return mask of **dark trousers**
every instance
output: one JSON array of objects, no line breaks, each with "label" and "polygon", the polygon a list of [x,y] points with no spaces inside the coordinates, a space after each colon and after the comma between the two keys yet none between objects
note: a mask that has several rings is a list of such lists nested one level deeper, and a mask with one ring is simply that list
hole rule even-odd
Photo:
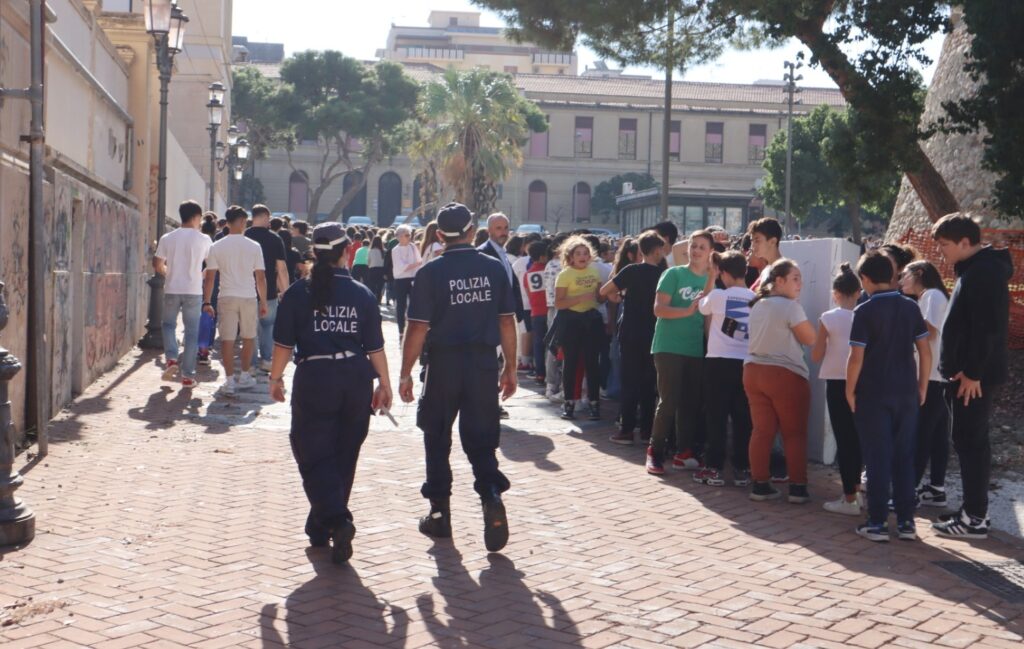
[{"label": "dark trousers", "polygon": [[426,498],[438,500],[450,498],[453,477],[449,461],[453,423],[458,414],[461,444],[473,469],[475,490],[483,499],[505,491],[511,486],[506,477],[499,471],[496,453],[500,439],[499,405],[497,392],[499,369],[494,348],[482,346],[457,348],[432,346],[429,353],[430,361],[417,410],[417,426],[423,431],[426,460],[426,479],[420,493]]},{"label": "dark trousers", "polygon": [[620,339],[621,355],[621,433],[632,434],[637,422],[637,411],[639,407],[641,437],[648,438],[652,432],[657,396],[657,373],[650,349],[650,339],[633,341],[628,338]]},{"label": "dark trousers", "polygon": [[408,301],[411,291],[413,283],[413,278],[394,279],[393,293],[396,303],[396,319],[400,335],[404,332],[406,320],[406,314],[408,307]]},{"label": "dark trousers", "polygon": [[586,377],[587,397],[592,404],[598,404],[600,397],[600,379],[599,354],[604,341],[603,326],[598,313],[594,310],[583,313],[566,310],[559,316],[566,318],[561,342],[564,356],[563,389],[566,400],[571,400],[575,392],[576,369],[581,360],[583,365]]},{"label": "dark trousers", "polygon": [[544,339],[547,334],[547,314],[540,316],[531,316],[532,353],[534,364],[534,369],[538,376],[544,377],[545,373],[545,348]]},{"label": "dark trousers", "polygon": [[367,435],[371,413],[372,391],[372,373],[364,358],[340,361],[318,360],[302,363],[297,367],[292,387],[290,443],[310,506],[305,532],[314,541],[325,541],[331,527],[343,520],[353,520],[348,506],[360,449]]},{"label": "dark trousers", "polygon": [[915,507],[914,453],[919,407],[916,392],[911,395],[887,395],[879,397],[858,396],[854,420],[860,439],[862,452],[867,472],[868,490],[868,519],[873,524],[885,524],[888,518],[888,502],[891,495],[898,522],[912,521]]},{"label": "dark trousers", "polygon": [[382,296],[384,284],[384,267],[370,267],[367,271],[366,280],[367,286],[374,294],[379,305]]},{"label": "dark trousers", "polygon": [[860,442],[853,414],[845,397],[846,380],[826,380],[826,401],[830,420],[837,447],[837,459],[844,495],[851,496],[857,492],[861,477],[862,461]]},{"label": "dark trousers", "polygon": [[926,468],[930,465],[930,484],[937,487],[944,487],[949,455],[950,438],[949,427],[949,411],[944,392],[945,382],[930,381],[925,402],[920,411],[916,445],[915,474],[916,484],[921,484]]},{"label": "dark trousers", "polygon": [[946,396],[951,418],[952,442],[959,459],[963,492],[963,509],[971,516],[978,518],[986,518],[988,510],[988,492],[991,468],[991,449],[989,435],[989,422],[994,396],[999,386],[982,385],[982,397],[974,399],[965,407],[962,399],[956,396],[959,385],[959,381],[950,381],[946,387]]},{"label": "dark trousers", "polygon": [[367,281],[368,266],[364,264],[354,265],[351,270],[351,277],[357,281],[366,285]]},{"label": "dark trousers", "polygon": [[700,357],[692,357],[669,353],[660,352],[653,355],[657,373],[657,383],[659,398],[652,431],[651,446],[657,456],[663,456],[670,428],[674,427],[676,442],[676,451],[680,453],[691,450],[700,425],[700,406],[702,394],[703,366],[704,359]]},{"label": "dark trousers", "polygon": [[705,358],[704,363],[704,405],[706,416],[706,466],[720,471],[724,468],[728,421],[731,417],[733,434],[731,464],[735,470],[749,470],[748,448],[752,425],[748,401],[743,386],[743,360],[719,358]]}]

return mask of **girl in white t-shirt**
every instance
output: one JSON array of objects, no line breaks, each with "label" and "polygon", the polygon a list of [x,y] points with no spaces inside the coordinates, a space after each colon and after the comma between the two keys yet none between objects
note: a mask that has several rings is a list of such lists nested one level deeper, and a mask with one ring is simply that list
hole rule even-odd
[{"label": "girl in white t-shirt", "polygon": [[[941,331],[949,299],[948,291],[938,271],[929,261],[920,260],[907,265],[900,277],[900,286],[904,294],[917,299],[928,330],[932,357],[932,363],[926,400],[919,413],[915,468],[920,503],[926,506],[945,507],[947,502],[944,484],[949,454],[948,412],[943,395],[946,382],[938,371]],[[930,465],[930,479],[928,484],[922,484],[925,470]]]},{"label": "girl in white t-shirt", "polygon": [[826,380],[826,400],[831,424],[837,447],[837,458],[844,495],[834,501],[824,502],[824,509],[828,512],[857,516],[861,513],[859,493],[862,464],[860,445],[853,415],[845,396],[847,362],[850,346],[850,333],[856,304],[861,290],[860,282],[849,263],[843,263],[833,280],[833,301],[839,306],[821,314],[816,342],[811,352],[812,361],[820,364],[819,378]]}]

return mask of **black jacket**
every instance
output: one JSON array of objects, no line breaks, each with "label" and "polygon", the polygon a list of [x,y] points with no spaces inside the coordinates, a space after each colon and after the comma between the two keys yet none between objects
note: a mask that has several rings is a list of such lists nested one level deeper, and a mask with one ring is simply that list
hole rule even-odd
[{"label": "black jacket", "polygon": [[957,279],[948,308],[942,331],[939,370],[944,377],[951,378],[962,371],[970,379],[981,380],[983,384],[996,385],[1006,382],[1008,371],[1008,359],[1009,281],[1013,273],[1013,264],[1008,250],[997,250],[986,246],[969,258],[954,265]]},{"label": "black jacket", "polygon": [[[520,322],[524,320],[525,314],[524,305],[522,299],[522,292],[516,284],[516,275],[512,270],[512,277],[511,286],[514,299],[516,320]],[[487,240],[477,248],[478,251],[500,261],[504,261],[495,247],[496,245],[491,240]]]}]

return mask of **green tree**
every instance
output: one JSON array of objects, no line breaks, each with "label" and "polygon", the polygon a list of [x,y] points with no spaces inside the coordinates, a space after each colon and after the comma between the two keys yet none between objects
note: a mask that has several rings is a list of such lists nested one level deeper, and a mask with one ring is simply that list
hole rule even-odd
[{"label": "green tree", "polygon": [[[854,240],[860,242],[862,232],[861,213],[864,208],[875,213],[889,213],[895,200],[899,185],[899,171],[891,164],[886,168],[884,157],[879,161],[876,147],[864,138],[856,112],[851,109],[842,114],[824,106],[820,106],[807,115],[793,121],[793,150],[791,192],[791,210],[798,220],[805,223],[816,207],[830,211],[841,207],[846,210]],[[764,166],[766,174],[760,193],[768,205],[780,210],[785,204],[785,167],[787,136],[785,131],[779,131],[768,146]]]},{"label": "green tree", "polygon": [[480,69],[461,72],[450,68],[438,79],[424,86],[420,108],[421,119],[420,138],[412,147],[413,154],[427,169],[436,161],[448,186],[453,190],[455,200],[464,203],[474,212],[482,215],[493,211],[496,198],[496,186],[507,176],[510,166],[521,164],[525,145],[531,132],[544,132],[547,128],[546,119],[535,103],[520,96],[508,75]]},{"label": "green tree", "polygon": [[235,78],[243,82],[243,101],[236,113],[260,134],[259,140],[262,147],[285,146],[292,169],[299,170],[292,155],[299,142],[313,140],[319,143],[318,169],[310,178],[311,189],[309,213],[319,213],[324,193],[348,173],[359,172],[361,181],[353,184],[331,208],[329,218],[336,220],[348,204],[363,189],[371,167],[404,150],[408,140],[409,121],[414,117],[420,85],[403,73],[402,66],[384,61],[369,67],[336,51],[309,51],[292,55],[281,67],[281,84],[269,87],[255,79],[256,70],[241,68]]},{"label": "green tree", "polygon": [[967,30],[973,37],[967,62],[963,69],[979,86],[974,96],[943,104],[948,116],[938,120],[938,127],[957,132],[974,132],[981,128],[985,129],[983,167],[999,175],[994,192],[994,207],[1008,215],[1024,217],[1024,121],[1020,114],[1024,101],[1024,21],[1024,3],[1001,0],[961,0]]},{"label": "green tree", "polygon": [[745,44],[774,44],[795,37],[811,52],[811,62],[825,70],[840,89],[848,103],[857,110],[865,137],[877,143],[880,153],[906,174],[932,219],[959,209],[956,199],[921,147],[919,125],[922,108],[912,64],[929,62],[921,46],[932,35],[948,27],[946,0],[608,0],[599,3],[574,0],[473,0],[477,3],[499,11],[513,26],[516,33],[532,37],[549,35],[542,43],[572,44],[580,33],[600,52],[603,42],[614,46],[622,41],[613,35],[643,30],[647,16],[672,8],[698,27],[695,33],[713,33],[722,44],[728,37]]},{"label": "green tree", "polygon": [[623,183],[629,182],[633,183],[634,190],[638,191],[655,187],[657,183],[650,174],[629,172],[624,174],[617,175],[608,180],[597,184],[594,190],[591,202],[591,209],[592,213],[606,217],[615,213],[617,209],[615,197],[621,194]]},{"label": "green tree", "polygon": [[243,66],[233,68],[231,97],[233,118],[244,128],[244,136],[250,144],[250,158],[254,160],[265,159],[268,149],[285,145],[286,137],[279,127],[279,120],[275,111],[274,98],[278,87],[253,66]]}]

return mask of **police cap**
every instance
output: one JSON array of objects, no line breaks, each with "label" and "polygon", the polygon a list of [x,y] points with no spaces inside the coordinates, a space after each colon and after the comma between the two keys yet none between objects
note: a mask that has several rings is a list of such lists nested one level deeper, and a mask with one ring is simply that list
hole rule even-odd
[{"label": "police cap", "polygon": [[339,223],[333,222],[328,222],[317,225],[313,230],[312,239],[314,244],[313,248],[320,250],[331,250],[336,246],[348,241],[345,231]]},{"label": "police cap", "polygon": [[473,224],[473,216],[469,209],[464,205],[456,202],[451,202],[440,208],[436,218],[439,232],[446,237],[463,237]]}]

